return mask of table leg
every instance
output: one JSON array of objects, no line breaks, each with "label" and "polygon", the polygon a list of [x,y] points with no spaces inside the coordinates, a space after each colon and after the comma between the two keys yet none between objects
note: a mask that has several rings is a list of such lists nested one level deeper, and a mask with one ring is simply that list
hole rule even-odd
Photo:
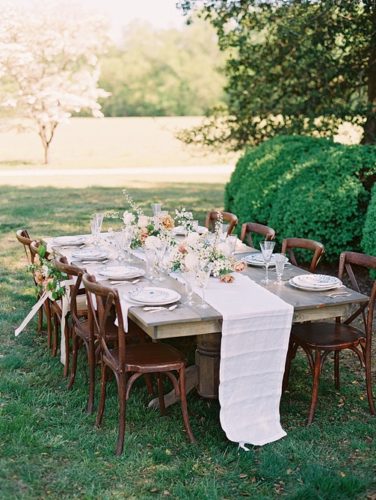
[{"label": "table leg", "polygon": [[205,398],[214,399],[218,399],[219,373],[220,359],[221,333],[214,333],[205,335],[197,336],[196,363],[199,371],[198,376],[198,391],[199,395]]},{"label": "table leg", "polygon": [[[186,395],[193,389],[197,387],[198,381],[198,368],[196,365],[192,365],[186,368]],[[174,390],[172,390],[164,396],[164,400],[166,408],[181,400],[177,397]],[[148,407],[155,409],[159,409],[159,398],[155,398],[149,402]]]}]

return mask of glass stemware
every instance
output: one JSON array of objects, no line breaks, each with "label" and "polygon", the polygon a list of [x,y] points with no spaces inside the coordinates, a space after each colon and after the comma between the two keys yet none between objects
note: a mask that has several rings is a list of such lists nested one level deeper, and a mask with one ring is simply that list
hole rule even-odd
[{"label": "glass stemware", "polygon": [[145,278],[151,281],[156,278],[155,277],[155,267],[157,260],[157,258],[156,253],[154,249],[145,249],[146,267],[146,271]]},{"label": "glass stemware", "polygon": [[265,279],[260,282],[264,284],[269,284],[270,282],[268,274],[268,270],[270,262],[273,252],[275,244],[275,242],[273,241],[262,241],[261,243],[260,241],[260,246],[265,265]]},{"label": "glass stemware", "polygon": [[92,218],[90,222],[91,232],[93,240],[93,242],[95,245],[99,244],[99,237],[101,230],[104,217],[104,213],[95,213]]},{"label": "glass stemware", "polygon": [[276,269],[277,280],[276,281],[277,285],[282,283],[282,278],[285,265],[286,264],[288,260],[284,254],[276,254],[275,253],[274,258]]},{"label": "glass stemware", "polygon": [[195,280],[197,285],[201,291],[201,302],[199,305],[200,308],[208,308],[209,306],[205,300],[205,290],[207,286],[211,272],[212,268],[211,264],[203,264],[201,263],[195,271]]},{"label": "glass stemware", "polygon": [[186,297],[185,301],[183,302],[187,305],[193,305],[193,284],[194,276],[192,272],[190,271],[186,271],[181,273],[182,279],[183,277],[184,282]]}]

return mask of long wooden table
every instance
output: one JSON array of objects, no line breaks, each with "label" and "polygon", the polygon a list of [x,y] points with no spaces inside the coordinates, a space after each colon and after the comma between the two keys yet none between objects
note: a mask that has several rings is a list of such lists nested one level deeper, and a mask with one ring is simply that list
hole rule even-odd
[{"label": "long wooden table", "polygon": [[[189,389],[196,386],[199,394],[206,398],[218,398],[220,352],[222,317],[220,313],[211,307],[204,309],[194,306],[180,304],[174,311],[164,310],[151,313],[146,311],[141,307],[132,307],[129,311],[129,318],[153,339],[158,340],[191,336],[196,336],[197,344],[195,364],[187,369],[187,385]],[[287,281],[293,276],[305,273],[302,269],[289,265],[285,269],[282,284],[275,284],[275,273],[270,269],[271,284],[265,286],[260,282],[264,277],[265,269],[248,266],[244,272],[253,280],[294,307],[293,322],[300,322],[333,318],[345,315],[351,305],[364,303],[368,301],[368,297],[348,288],[341,288],[340,292],[348,292],[350,295],[342,295],[334,298],[330,297],[330,292],[312,292],[299,290],[291,286]],[[153,285],[173,288],[181,291],[181,285],[174,279],[169,277],[164,281]],[[254,250],[242,245],[239,258],[243,257]],[[128,283],[114,285],[106,284],[118,288],[120,293],[132,285]],[[233,285],[224,283],[223,290],[226,294],[226,288]],[[66,254],[63,248],[56,248],[59,253]],[[145,264],[140,260],[138,264],[141,268]],[[172,395],[167,404],[172,403],[174,399]],[[197,303],[201,300],[197,296]]]}]

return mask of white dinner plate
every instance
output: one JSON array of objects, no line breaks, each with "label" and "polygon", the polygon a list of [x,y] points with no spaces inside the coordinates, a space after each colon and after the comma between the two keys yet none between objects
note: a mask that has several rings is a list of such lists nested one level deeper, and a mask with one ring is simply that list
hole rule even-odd
[{"label": "white dinner plate", "polygon": [[132,293],[132,292],[129,293],[129,297],[132,301],[137,302],[141,304],[148,305],[164,305],[172,303],[177,301],[182,297],[179,293],[174,290],[166,288],[156,287],[145,287],[143,288]]},{"label": "white dinner plate", "polygon": [[302,286],[295,283],[293,278],[289,279],[289,284],[295,288],[306,291],[321,292],[332,290],[337,288],[341,286],[341,284],[334,284],[328,285],[325,287],[316,287]]},{"label": "white dinner plate", "polygon": [[77,251],[72,253],[72,258],[74,259],[91,261],[89,260],[103,260],[107,258],[108,257],[107,253],[104,252],[100,250],[94,249],[84,249],[81,251]]},{"label": "white dinner plate", "polygon": [[52,242],[53,245],[64,246],[78,246],[86,242],[86,238],[82,236],[61,236],[63,237],[58,237],[53,239]]},{"label": "white dinner plate", "polygon": [[[176,226],[173,230],[173,234],[174,234],[178,236],[186,236],[187,234],[187,233],[186,229],[182,226]],[[209,231],[208,230],[206,227],[202,226],[198,226],[197,231],[195,231],[199,234],[204,234]]]},{"label": "white dinner plate", "polygon": [[131,266],[126,267],[124,266],[106,266],[99,271],[99,274],[113,280],[126,280],[136,278],[144,275],[146,273],[143,269]]},{"label": "white dinner plate", "polygon": [[299,275],[292,278],[292,280],[297,286],[301,287],[305,287],[312,288],[320,290],[325,289],[335,288],[342,285],[342,282],[338,278],[331,276],[319,274],[302,274],[304,275]]},{"label": "white dinner plate", "polygon": [[[257,253],[253,253],[248,255],[243,259],[247,264],[258,267],[264,267],[265,263],[261,252]],[[269,267],[274,267],[275,265],[275,257],[273,253],[269,265]]]}]

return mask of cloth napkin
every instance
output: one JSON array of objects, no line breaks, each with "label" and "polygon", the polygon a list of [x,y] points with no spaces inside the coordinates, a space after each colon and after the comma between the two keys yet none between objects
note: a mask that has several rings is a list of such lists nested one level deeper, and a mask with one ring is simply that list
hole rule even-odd
[{"label": "cloth napkin", "polygon": [[221,407],[220,414],[221,425],[229,440],[237,442],[243,447],[245,442],[255,445],[263,445],[281,438],[286,435],[280,423],[279,408],[284,370],[294,308],[247,277],[236,273],[235,281],[229,284],[223,283],[214,278],[210,278],[205,294],[205,300],[223,316],[220,371],[219,399]]}]

